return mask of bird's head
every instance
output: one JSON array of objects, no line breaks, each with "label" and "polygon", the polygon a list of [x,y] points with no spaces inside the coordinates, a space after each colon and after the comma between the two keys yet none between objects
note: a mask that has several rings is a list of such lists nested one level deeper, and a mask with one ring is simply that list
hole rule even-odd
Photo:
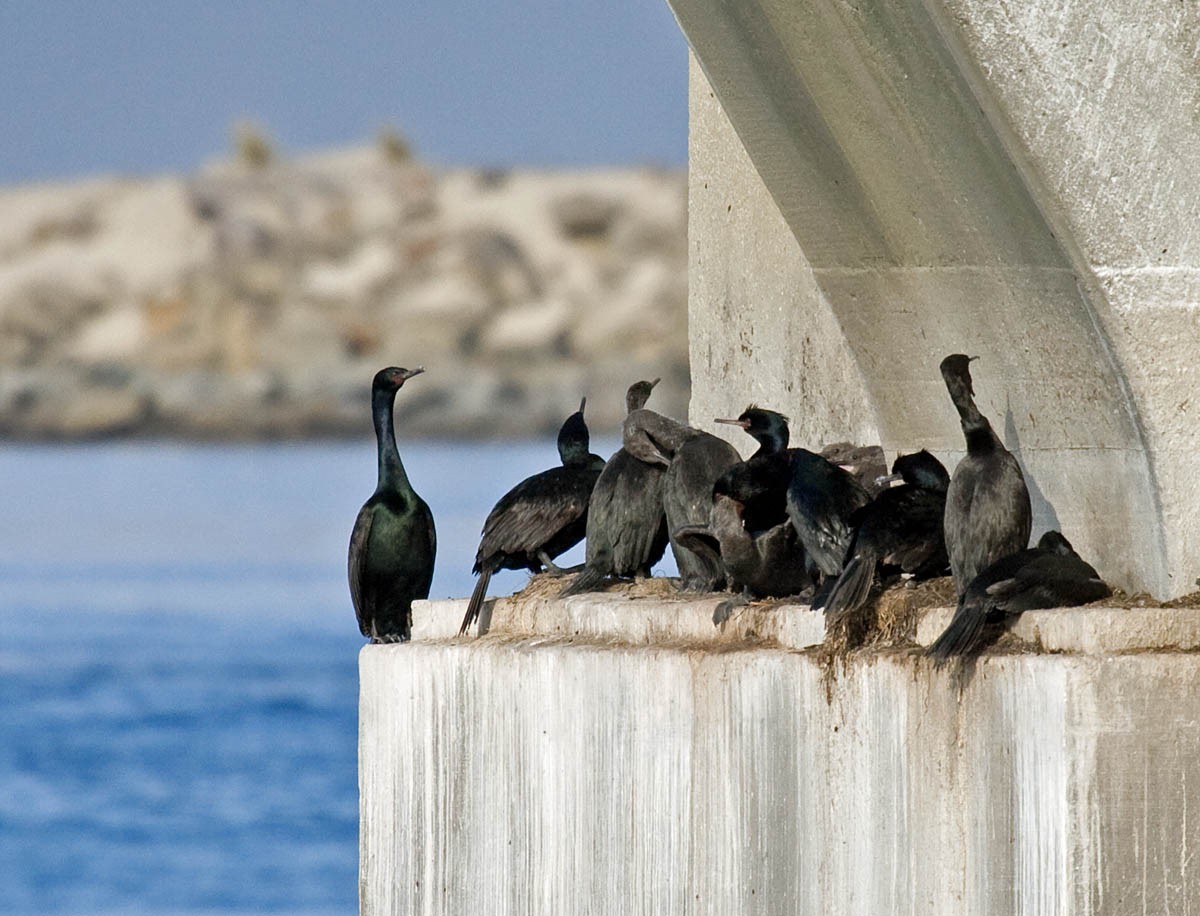
[{"label": "bird's head", "polygon": [[394,392],[399,390],[408,379],[425,371],[423,367],[411,369],[396,367],[388,367],[377,372],[374,378],[372,388],[376,390]]},{"label": "bird's head", "polygon": [[636,382],[627,389],[626,400],[627,413],[644,408],[654,387],[660,382],[661,378],[656,378],[650,381],[644,380]]}]

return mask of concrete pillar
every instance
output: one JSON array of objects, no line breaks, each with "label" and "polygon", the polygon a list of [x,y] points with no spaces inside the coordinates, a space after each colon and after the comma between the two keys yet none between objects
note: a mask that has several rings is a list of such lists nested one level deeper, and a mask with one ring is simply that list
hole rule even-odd
[{"label": "concrete pillar", "polygon": [[755,400],[792,415],[800,444],[848,438],[880,441],[890,454],[925,446],[954,462],[964,449],[956,418],[936,368],[951,351],[981,356],[973,369],[981,406],[1025,470],[1035,502],[1035,532],[1058,526],[1114,584],[1167,597],[1191,591],[1200,569],[1200,423],[1200,128],[1200,69],[1196,65],[1200,6],[1166,0],[997,4],[987,0],[746,0],[669,0],[692,47],[690,202],[692,422],[703,424]]},{"label": "concrete pillar", "polygon": [[[1108,916],[1200,912],[1200,819],[1193,810],[1200,786],[1200,617],[1187,611],[1090,609],[1027,613],[1018,626],[1026,651],[985,656],[970,671],[935,670],[912,648],[866,651],[833,661],[811,646],[822,638],[821,615],[802,608],[746,609],[723,632],[710,625],[713,600],[693,602],[609,595],[499,603],[486,638],[453,639],[465,601],[419,602],[412,644],[365,647],[360,656],[361,913],[365,916],[570,916],[811,914],[815,916]],[[917,627],[918,642],[940,633],[950,612],[939,609]],[[1054,654],[1028,651],[1038,641]]]}]

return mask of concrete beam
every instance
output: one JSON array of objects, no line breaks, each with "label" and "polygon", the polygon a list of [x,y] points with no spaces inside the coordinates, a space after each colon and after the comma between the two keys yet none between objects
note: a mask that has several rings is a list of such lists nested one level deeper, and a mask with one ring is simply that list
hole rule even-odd
[{"label": "concrete beam", "polygon": [[961,434],[936,369],[947,352],[977,353],[976,384],[982,407],[1025,469],[1035,500],[1035,532],[1059,526],[1110,581],[1166,597],[1191,590],[1200,566],[1191,546],[1200,541],[1200,489],[1195,472],[1200,430],[1192,397],[1200,387],[1200,172],[1200,134],[1179,106],[1200,97],[1200,72],[1194,65],[1200,14],[1192,4],[1037,2],[1017,8],[976,0],[904,0],[850,4],[835,0],[669,0],[692,47],[690,218],[692,420],[702,424],[755,398],[797,418],[800,443],[877,438],[890,453],[926,446],[953,462],[962,451]]},{"label": "concrete beam", "polygon": [[[969,677],[933,669],[913,648],[859,652],[832,668],[815,652],[784,648],[771,637],[729,639],[722,647],[690,638],[712,611],[708,603],[613,600],[594,631],[568,633],[547,613],[522,614],[516,605],[497,605],[488,637],[365,647],[360,655],[361,912],[366,916],[405,914],[774,914],[959,916],[1057,913],[1069,916],[1196,912],[1200,907],[1200,819],[1188,808],[1200,786],[1200,654],[1146,649],[1112,654],[1078,646],[1051,654],[1023,651],[984,656]],[[417,608],[418,631],[447,632],[460,620],[463,602],[431,602]],[[1057,616],[1081,640],[1096,614],[1136,617],[1143,612],[1088,609],[1025,615],[1031,624]],[[1155,611],[1159,625],[1181,627],[1176,644],[1197,645],[1194,611]],[[620,613],[654,622],[655,637],[619,638]]]}]

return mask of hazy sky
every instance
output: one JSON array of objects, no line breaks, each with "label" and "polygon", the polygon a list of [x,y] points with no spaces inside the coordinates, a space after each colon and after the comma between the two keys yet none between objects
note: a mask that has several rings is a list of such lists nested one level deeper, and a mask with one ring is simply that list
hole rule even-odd
[{"label": "hazy sky", "polygon": [[437,163],[569,165],[621,163],[683,164],[686,157],[686,45],[664,0],[477,0],[387,0],[343,3],[294,0],[4,0],[0,5],[0,184],[103,172],[139,174],[189,169],[230,149],[230,124],[244,117],[261,124],[284,152],[326,148],[371,140],[382,125],[393,124],[409,137],[418,154]]}]

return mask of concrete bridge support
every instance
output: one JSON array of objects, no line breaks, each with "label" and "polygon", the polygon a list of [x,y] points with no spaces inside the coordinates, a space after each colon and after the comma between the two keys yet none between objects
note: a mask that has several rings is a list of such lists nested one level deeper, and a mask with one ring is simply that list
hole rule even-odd
[{"label": "concrete bridge support", "polygon": [[800,444],[848,438],[881,441],[890,454],[925,446],[953,462],[963,451],[956,419],[936,370],[950,351],[981,356],[974,368],[981,405],[1025,469],[1035,500],[1035,532],[1057,526],[1117,585],[1166,597],[1193,591],[1200,565],[1200,166],[1200,7],[1165,0],[1007,4],[981,0],[747,0],[669,0],[692,47],[690,200],[692,421],[701,424],[757,400],[792,415]]},{"label": "concrete bridge support", "polygon": [[[1123,916],[1200,912],[1200,820],[1194,810],[1200,779],[1200,618],[1193,611],[1086,609],[1027,613],[1017,627],[1027,651],[985,656],[970,671],[936,670],[913,647],[860,652],[833,665],[812,647],[823,638],[822,614],[799,607],[745,610],[722,632],[709,622],[717,598],[701,601],[639,599],[610,595],[499,602],[487,637],[454,640],[465,601],[423,602],[417,606],[413,644],[365,647],[360,656],[361,913],[365,916],[633,916]],[[949,618],[949,609],[930,612],[917,630],[918,643],[934,639]]]}]

